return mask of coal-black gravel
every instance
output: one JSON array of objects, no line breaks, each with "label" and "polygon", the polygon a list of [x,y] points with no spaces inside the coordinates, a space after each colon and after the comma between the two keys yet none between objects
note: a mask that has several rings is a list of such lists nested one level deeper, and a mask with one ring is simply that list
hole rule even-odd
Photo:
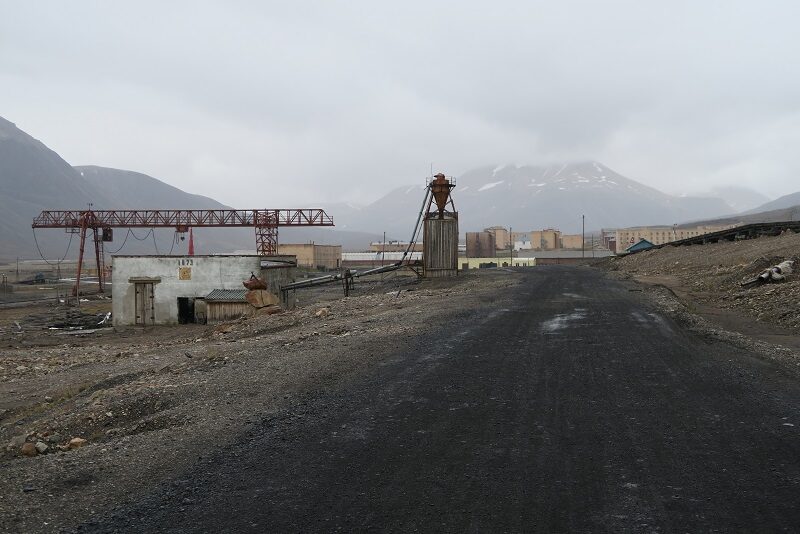
[{"label": "coal-black gravel", "polygon": [[364,375],[332,391],[321,391],[299,400],[283,415],[256,422],[234,447],[210,452],[182,477],[159,486],[145,499],[124,505],[93,523],[80,526],[80,532],[656,532],[764,532],[797,531],[800,523],[800,382],[793,372],[726,343],[684,329],[649,305],[645,296],[591,268],[554,266],[520,271],[521,283],[479,310],[452,310],[442,301],[442,314],[450,318],[449,326],[419,332],[412,341],[385,347],[390,356]]}]

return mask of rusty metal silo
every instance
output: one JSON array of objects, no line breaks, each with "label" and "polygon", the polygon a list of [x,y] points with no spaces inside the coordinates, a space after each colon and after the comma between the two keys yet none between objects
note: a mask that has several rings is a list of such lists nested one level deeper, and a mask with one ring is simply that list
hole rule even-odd
[{"label": "rusty metal silo", "polygon": [[436,277],[455,276],[458,272],[458,214],[455,209],[451,193],[456,181],[447,178],[444,174],[439,173],[432,178],[428,185],[430,192],[430,199],[425,213],[423,233],[423,257],[424,273],[426,277]]}]

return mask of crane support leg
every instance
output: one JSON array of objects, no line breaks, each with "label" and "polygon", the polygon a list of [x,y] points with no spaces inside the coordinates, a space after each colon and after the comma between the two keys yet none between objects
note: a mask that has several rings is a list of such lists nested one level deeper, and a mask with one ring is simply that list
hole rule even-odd
[{"label": "crane support leg", "polygon": [[277,255],[278,251],[278,222],[276,217],[272,214],[256,211],[254,214],[254,222],[256,242],[256,251],[259,256]]},{"label": "crane support leg", "polygon": [[77,268],[75,285],[73,289],[73,296],[78,297],[79,293],[80,281],[83,263],[85,246],[85,242],[87,229],[87,225],[85,220],[83,220],[81,226],[79,239],[80,243],[79,254]]},{"label": "crane support leg", "polygon": [[105,271],[104,262],[104,254],[102,236],[102,231],[94,226],[93,231],[93,235],[98,278],[98,293],[104,293],[104,269]]}]

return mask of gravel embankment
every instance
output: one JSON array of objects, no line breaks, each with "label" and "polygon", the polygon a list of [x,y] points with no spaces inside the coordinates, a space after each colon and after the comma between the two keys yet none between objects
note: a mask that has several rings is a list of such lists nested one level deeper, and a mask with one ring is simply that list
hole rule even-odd
[{"label": "gravel embankment", "polygon": [[[666,247],[618,258],[605,262],[605,268],[626,274],[643,281],[660,282],[669,287],[678,288],[697,302],[724,309],[728,309],[771,325],[775,325],[800,333],[800,234],[790,233],[775,237],[766,237],[742,241],[679,247]],[[784,260],[797,260],[795,273],[784,282],[743,288],[741,283],[754,277],[765,269]]]}]

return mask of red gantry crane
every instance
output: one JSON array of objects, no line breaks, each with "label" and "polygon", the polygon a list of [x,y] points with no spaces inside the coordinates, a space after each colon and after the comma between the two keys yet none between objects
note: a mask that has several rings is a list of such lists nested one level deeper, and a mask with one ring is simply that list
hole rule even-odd
[{"label": "red gantry crane", "polygon": [[335,226],[332,219],[323,209],[264,209],[242,210],[226,209],[202,210],[90,210],[44,211],[33,220],[32,229],[59,228],[72,233],[80,233],[80,249],[74,295],[78,296],[87,232],[92,231],[98,272],[99,291],[104,293],[104,257],[103,242],[113,241],[113,228],[175,228],[176,232],[184,233],[194,227],[254,227],[255,233],[257,254],[263,256],[276,255],[278,247],[278,228],[297,226]]}]

